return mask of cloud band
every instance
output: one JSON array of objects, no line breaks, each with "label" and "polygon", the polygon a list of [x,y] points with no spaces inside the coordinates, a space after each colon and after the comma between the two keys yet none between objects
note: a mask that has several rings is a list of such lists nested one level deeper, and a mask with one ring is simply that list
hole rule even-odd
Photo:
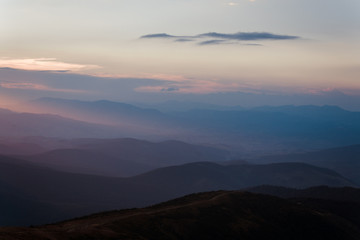
[{"label": "cloud band", "polygon": [[[177,42],[186,42],[191,41],[200,40],[199,45],[210,45],[225,44],[233,42],[248,41],[252,41],[275,40],[293,40],[300,39],[300,36],[284,35],[276,34],[265,32],[248,32],[226,33],[211,32],[190,36],[180,36],[172,35],[165,33],[150,34],[141,36],[140,38],[145,39],[171,39]],[[203,41],[200,39],[207,39]]]}]

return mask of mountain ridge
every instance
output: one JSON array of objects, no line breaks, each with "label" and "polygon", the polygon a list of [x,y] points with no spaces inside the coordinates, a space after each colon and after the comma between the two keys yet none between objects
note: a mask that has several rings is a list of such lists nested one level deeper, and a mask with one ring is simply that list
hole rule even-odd
[{"label": "mountain ridge", "polygon": [[309,152],[278,155],[268,156],[259,157],[253,160],[253,162],[261,163],[282,162],[303,162],[317,166],[322,167],[328,168],[334,170],[351,179],[357,183],[360,183],[360,144],[353,145],[326,149]]},{"label": "mountain ridge", "polygon": [[67,171],[77,173],[100,174],[100,175],[117,177],[131,176],[162,167],[202,161],[224,161],[229,158],[229,152],[221,149],[199,145],[191,144],[176,140],[170,140],[155,142],[130,138],[115,138],[113,139],[76,139],[63,141],[63,146],[67,144],[67,148],[59,148],[44,152],[40,154],[21,156],[17,157],[39,164],[63,171]]},{"label": "mountain ridge", "polygon": [[360,225],[350,219],[338,215],[334,212],[312,206],[305,201],[295,202],[270,196],[239,191],[216,191],[189,195],[150,207],[139,209],[133,209],[100,213],[55,224],[30,228],[0,228],[0,239],[12,240],[27,239],[59,239],[63,240],[72,239],[191,239],[242,239],[246,240],[255,239],[286,240],[284,239],[304,240],[326,239],[333,240],[337,239],[352,240],[358,239],[360,232]]},{"label": "mountain ridge", "polygon": [[[218,190],[234,190],[269,183],[282,186],[303,187],[328,184],[334,186],[353,186],[353,184],[344,178],[330,171],[304,164],[300,171],[298,164],[284,165],[280,164],[257,166],[244,165],[240,166],[224,166],[214,163],[192,163],[178,166],[161,168],[141,175],[125,178],[115,178],[81,174],[67,173],[53,170],[49,168],[41,167],[27,162],[19,161],[0,155],[0,186],[7,186],[1,188],[3,196],[13,196],[19,199],[27,199],[39,205],[44,204],[44,209],[50,209],[40,221],[27,215],[28,222],[24,222],[21,218],[12,215],[0,216],[0,222],[7,222],[22,224],[38,224],[61,220],[101,211],[126,208],[141,207],[154,204],[191,193]],[[6,207],[7,211],[16,211],[18,205],[0,205],[0,209]],[[30,213],[31,208],[26,201],[22,201],[24,209],[28,208]]]}]

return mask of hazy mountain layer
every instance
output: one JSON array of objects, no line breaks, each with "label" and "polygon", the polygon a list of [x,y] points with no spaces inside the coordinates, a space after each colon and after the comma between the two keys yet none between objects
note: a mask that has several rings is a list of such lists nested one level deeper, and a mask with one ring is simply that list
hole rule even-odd
[{"label": "hazy mountain layer", "polygon": [[266,156],[256,159],[256,162],[264,163],[279,162],[303,162],[318,166],[327,168],[332,169],[340,173],[344,176],[360,184],[360,145],[353,145],[351,146],[341,147],[305,153],[291,154],[282,155]]},{"label": "hazy mountain layer", "polygon": [[108,126],[98,124],[94,124],[83,121],[79,121],[66,118],[57,115],[24,113],[18,113],[7,110],[0,109],[0,137],[5,138],[13,137],[38,136],[64,138],[95,137],[115,137],[124,136],[126,133],[110,127]]},{"label": "hazy mountain layer", "polygon": [[292,152],[298,150],[307,150],[356,144],[360,143],[360,113],[347,111],[335,106],[292,106],[270,107],[260,107],[249,109],[222,107],[214,109],[195,109],[184,111],[168,111],[164,113],[154,109],[136,107],[130,104],[107,101],[97,101],[91,102],[50,98],[44,98],[31,102],[31,105],[49,112],[54,113],[81,120],[115,126],[129,136],[140,136],[147,139],[157,137],[180,140],[195,143],[205,143],[225,146],[238,155],[260,155],[266,153]]},{"label": "hazy mountain layer", "polygon": [[151,123],[156,125],[161,126],[160,122],[165,120],[168,116],[154,109],[146,108],[141,108],[125,103],[115,102],[104,100],[90,102],[86,101],[49,98],[42,98],[30,102],[30,106],[35,106],[48,112],[72,117],[72,118],[84,120],[97,123],[115,125],[120,125],[124,124],[133,125],[142,125]]},{"label": "hazy mountain layer", "polygon": [[229,152],[219,149],[189,144],[178,141],[166,141],[157,143],[134,139],[75,139],[67,142],[69,148],[65,149],[58,149],[43,153],[30,156],[22,156],[21,158],[28,160],[41,165],[68,172],[94,174],[108,176],[129,176],[138,174],[161,167],[201,161],[225,161],[229,156]]}]

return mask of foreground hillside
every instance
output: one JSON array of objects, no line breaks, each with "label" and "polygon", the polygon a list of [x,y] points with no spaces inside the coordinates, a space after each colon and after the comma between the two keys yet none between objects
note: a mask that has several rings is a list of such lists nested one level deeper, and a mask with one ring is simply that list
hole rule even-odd
[{"label": "foreground hillside", "polygon": [[162,168],[134,177],[122,178],[107,177],[68,173],[57,171],[12,158],[6,157],[0,157],[0,226],[19,225],[43,224],[75,217],[96,212],[111,210],[146,206],[189,194],[199,192],[219,190],[237,190],[243,188],[266,184],[289,187],[302,188],[320,185],[339,186],[353,186],[353,184],[335,172],[305,164],[293,163],[285,163],[265,165],[244,165],[222,166],[214,163],[202,162]]},{"label": "foreground hillside", "polygon": [[248,240],[253,239],[300,240],[317,240],[322,239],[333,240],[337,239],[348,240],[360,239],[360,225],[345,216],[340,216],[333,212],[309,205],[301,200],[291,201],[269,196],[236,191],[218,191],[191,195],[151,207],[139,209],[116,211],[97,214],[56,224],[29,228],[0,228],[0,239],[4,240],[49,239],[58,240],[77,239],[199,239],[239,239]]}]

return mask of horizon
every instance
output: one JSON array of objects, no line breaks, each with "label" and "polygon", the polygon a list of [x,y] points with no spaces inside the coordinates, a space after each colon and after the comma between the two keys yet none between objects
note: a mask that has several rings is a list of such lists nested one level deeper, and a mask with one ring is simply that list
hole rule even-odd
[{"label": "horizon", "polygon": [[[87,74],[57,71],[43,71],[27,70],[7,68],[0,68],[0,79],[8,79],[0,83],[1,103],[0,107],[16,111],[27,111],[21,106],[37,99],[46,98],[54,98],[85,101],[96,101],[105,100],[126,103],[142,107],[153,108],[157,109],[156,105],[174,102],[185,105],[189,105],[194,104],[195,108],[199,104],[203,104],[204,108],[208,105],[213,105],[227,107],[231,107],[240,106],[246,108],[251,108],[265,106],[284,106],[288,105],[301,106],[306,105],[323,106],[328,105],[333,106],[337,106],[349,111],[360,111],[360,96],[356,95],[346,94],[336,89],[330,89],[317,92],[290,93],[275,91],[261,91],[257,92],[251,91],[218,92],[197,94],[198,93],[174,93],[166,91],[160,92],[140,92],[136,90],[145,84],[155,85],[164,82],[164,80],[155,79],[133,78],[116,78],[92,76]],[[26,83],[22,82],[25,78],[28,82]]]}]

